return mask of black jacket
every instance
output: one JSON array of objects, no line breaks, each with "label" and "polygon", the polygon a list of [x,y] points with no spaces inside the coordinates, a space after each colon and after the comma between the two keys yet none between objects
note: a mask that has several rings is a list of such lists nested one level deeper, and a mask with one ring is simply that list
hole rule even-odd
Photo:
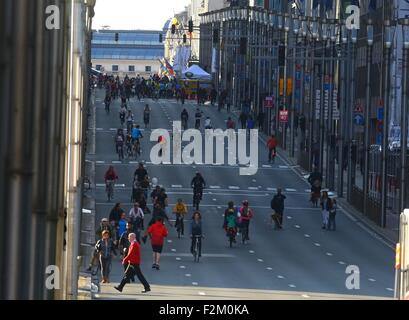
[{"label": "black jacket", "polygon": [[278,194],[274,196],[274,197],[271,201],[271,207],[275,212],[279,213],[283,213],[284,209],[284,201],[286,198],[286,196],[282,194]]}]

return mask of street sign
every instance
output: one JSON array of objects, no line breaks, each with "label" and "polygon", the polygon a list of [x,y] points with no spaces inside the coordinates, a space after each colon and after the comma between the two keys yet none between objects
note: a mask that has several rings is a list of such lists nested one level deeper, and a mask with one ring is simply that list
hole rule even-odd
[{"label": "street sign", "polygon": [[354,113],[363,113],[363,108],[361,104],[356,104],[354,109]]},{"label": "street sign", "polygon": [[383,107],[379,107],[378,109],[377,116],[377,120],[383,120],[384,118],[384,109]]},{"label": "street sign", "polygon": [[281,110],[279,115],[279,119],[280,123],[288,123],[288,110]]},{"label": "street sign", "polygon": [[354,115],[354,122],[356,125],[360,125],[360,126],[364,125],[364,116],[362,114],[358,113]]},{"label": "street sign", "polygon": [[272,96],[267,96],[264,101],[264,107],[267,108],[273,108],[274,106],[274,97]]}]

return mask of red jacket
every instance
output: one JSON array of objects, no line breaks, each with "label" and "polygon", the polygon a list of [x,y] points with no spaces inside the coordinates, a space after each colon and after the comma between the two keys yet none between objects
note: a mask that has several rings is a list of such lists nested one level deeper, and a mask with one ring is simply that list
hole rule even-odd
[{"label": "red jacket", "polygon": [[127,256],[123,258],[123,264],[127,264],[129,263],[137,265],[141,264],[140,263],[140,247],[139,243],[135,240],[129,247]]},{"label": "red jacket", "polygon": [[248,211],[247,216],[245,216],[243,215],[244,207],[241,207],[240,210],[240,220],[250,220],[252,219],[254,214],[252,209],[250,208],[248,208]]},{"label": "red jacket", "polygon": [[168,236],[168,231],[164,224],[161,222],[156,222],[156,223],[152,225],[148,228],[148,232],[151,236],[151,244],[154,245],[162,246],[164,242],[164,238]]},{"label": "red jacket", "polygon": [[276,147],[278,143],[276,138],[270,138],[267,143],[268,148],[271,149]]}]

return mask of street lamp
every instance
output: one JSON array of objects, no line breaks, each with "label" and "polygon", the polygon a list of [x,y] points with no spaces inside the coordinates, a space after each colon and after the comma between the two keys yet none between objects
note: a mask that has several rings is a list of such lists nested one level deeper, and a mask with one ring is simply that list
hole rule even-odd
[{"label": "street lamp", "polygon": [[288,33],[290,29],[291,22],[291,18],[286,12],[284,15],[284,29],[286,33]]},{"label": "street lamp", "polygon": [[385,20],[384,23],[384,59],[385,63],[384,82],[383,107],[383,112],[382,153],[382,179],[381,210],[382,218],[381,225],[384,229],[386,226],[387,196],[388,192],[387,175],[387,165],[388,145],[389,123],[389,100],[390,81],[389,83],[390,75],[390,52],[392,44],[391,24],[389,20]]},{"label": "street lamp", "polygon": [[365,116],[364,151],[364,183],[363,187],[364,201],[364,214],[367,215],[368,213],[369,173],[369,163],[370,141],[370,136],[369,138],[370,130],[370,119],[371,97],[371,77],[372,54],[373,38],[374,37],[373,30],[373,26],[372,19],[369,18],[367,21],[367,59],[366,57],[367,65],[367,72],[366,99]]},{"label": "street lamp", "polygon": [[403,43],[403,55],[402,78],[403,82],[402,85],[401,120],[401,137],[400,141],[401,149],[401,186],[400,205],[401,213],[406,207],[406,195],[407,185],[406,187],[407,175],[406,173],[407,169],[407,154],[408,122],[408,78],[409,56],[409,18],[403,18],[398,20],[399,25],[403,26],[402,27]]}]

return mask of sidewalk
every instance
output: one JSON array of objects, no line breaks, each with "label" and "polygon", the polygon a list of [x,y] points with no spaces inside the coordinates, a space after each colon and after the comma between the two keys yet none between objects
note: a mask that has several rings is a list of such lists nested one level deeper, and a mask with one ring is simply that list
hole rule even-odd
[{"label": "sidewalk", "polygon": [[[343,198],[338,198],[337,200],[340,208],[353,219],[358,221],[364,229],[376,235],[386,242],[390,246],[394,248],[399,239],[399,231],[393,226],[397,223],[388,214],[388,221],[391,223],[387,223],[393,227],[384,229],[379,226],[374,222],[365,216]],[[297,156],[298,158],[298,145],[296,137],[295,148],[295,157],[290,157],[289,151],[278,147],[277,150],[278,155],[291,167],[297,172],[299,176],[307,182],[306,176],[310,174],[310,172],[305,171],[302,167],[298,165]],[[232,108],[231,113],[235,119],[238,124],[238,118],[240,113],[240,109]],[[259,136],[263,142],[267,142],[268,136],[263,132],[259,132]],[[356,176],[356,180],[362,180],[359,169],[357,167]],[[344,176],[344,195],[347,191],[346,186],[346,173]],[[335,164],[336,180],[338,175],[337,164]]]}]

